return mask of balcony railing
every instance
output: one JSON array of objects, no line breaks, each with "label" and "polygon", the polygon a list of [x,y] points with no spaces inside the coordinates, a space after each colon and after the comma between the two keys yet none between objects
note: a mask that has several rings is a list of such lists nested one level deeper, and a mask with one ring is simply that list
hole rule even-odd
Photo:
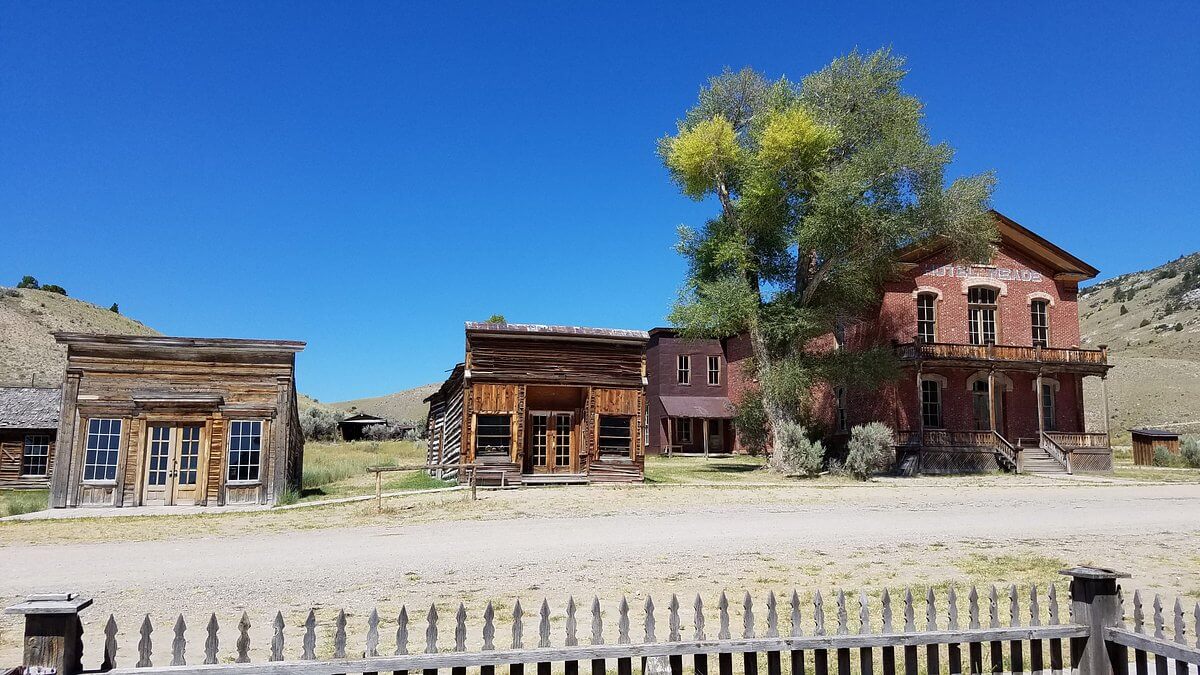
[{"label": "balcony railing", "polygon": [[976,362],[987,361],[1002,361],[1061,365],[1107,366],[1107,347],[1094,349],[1005,345],[979,345],[956,343],[927,342],[919,341],[896,344],[896,350],[899,357],[906,360],[943,360]]}]

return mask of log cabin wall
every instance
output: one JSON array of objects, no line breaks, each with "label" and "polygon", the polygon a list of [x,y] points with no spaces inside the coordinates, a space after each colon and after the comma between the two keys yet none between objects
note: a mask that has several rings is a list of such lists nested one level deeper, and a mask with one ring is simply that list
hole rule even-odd
[{"label": "log cabin wall", "polygon": [[[547,472],[570,476],[584,475],[590,480],[642,480],[643,470],[645,409],[645,346],[649,336],[645,332],[513,324],[468,324],[461,418],[462,460],[479,465],[481,483],[518,483],[531,473]],[[561,440],[550,441],[563,448],[570,438],[571,451],[570,463],[546,466],[535,462],[531,413],[536,420],[563,419]],[[600,452],[600,416],[628,420],[628,452],[623,456]],[[478,425],[481,415],[492,425],[485,433],[486,443],[504,443],[497,436],[496,416],[508,417],[508,445],[477,452],[480,436]]]},{"label": "log cabin wall", "polygon": [[295,385],[295,354],[305,346],[302,342],[284,341],[144,337],[57,333],[54,337],[69,349],[55,466],[51,487],[51,505],[55,507],[165,505],[276,504],[288,489],[300,490],[303,452]]},{"label": "log cabin wall", "polygon": [[0,387],[0,488],[23,489],[49,488],[49,477],[52,470],[62,392],[59,388],[19,387]]}]

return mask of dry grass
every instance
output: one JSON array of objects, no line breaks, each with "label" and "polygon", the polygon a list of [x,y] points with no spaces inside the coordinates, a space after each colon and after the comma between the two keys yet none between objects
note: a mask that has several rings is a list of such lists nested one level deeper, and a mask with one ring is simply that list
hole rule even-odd
[{"label": "dry grass", "polygon": [[[367,471],[367,467],[425,464],[425,444],[408,441],[357,441],[349,443],[310,442],[306,444],[301,502],[358,495],[372,494],[375,489],[375,476]],[[430,477],[422,471],[385,474],[384,489],[388,491],[417,490],[446,486],[447,483]]]},{"label": "dry grass", "polygon": [[48,508],[48,490],[0,490],[0,516],[16,515],[40,511]]}]

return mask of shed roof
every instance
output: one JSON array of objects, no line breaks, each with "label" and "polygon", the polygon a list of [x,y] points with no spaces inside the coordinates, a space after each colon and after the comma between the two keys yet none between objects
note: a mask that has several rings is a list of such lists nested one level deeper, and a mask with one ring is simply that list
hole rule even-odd
[{"label": "shed roof", "polygon": [[637,341],[644,342],[649,340],[649,334],[645,331],[637,330],[599,328],[572,326],[507,323],[466,322],[466,330],[468,334],[477,333],[578,338],[594,338]]},{"label": "shed roof", "polygon": [[668,417],[689,417],[713,419],[732,419],[734,415],[734,407],[728,397],[670,396],[659,396]]},{"label": "shed roof", "polygon": [[1177,432],[1167,430],[1148,428],[1142,428],[1138,429],[1130,429],[1131,434],[1134,434],[1154,438],[1177,438],[1181,435]]},{"label": "shed roof", "polygon": [[372,415],[363,413],[359,413],[343,419],[341,423],[362,424],[378,424],[387,423],[386,419]]},{"label": "shed roof", "polygon": [[18,387],[0,387],[0,428],[41,429],[53,429],[58,427],[61,398],[61,390],[56,388]]}]

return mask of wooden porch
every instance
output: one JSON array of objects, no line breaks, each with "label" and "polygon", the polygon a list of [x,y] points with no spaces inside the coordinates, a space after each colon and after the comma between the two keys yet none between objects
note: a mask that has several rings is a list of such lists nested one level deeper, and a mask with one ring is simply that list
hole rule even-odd
[{"label": "wooden porch", "polygon": [[1039,438],[1019,438],[1011,442],[996,431],[902,430],[896,433],[896,447],[901,471],[906,474],[927,473],[935,474],[1004,471],[1016,473],[1045,473],[1106,472],[1112,470],[1112,452],[1108,433],[1056,432],[1043,431]]}]

